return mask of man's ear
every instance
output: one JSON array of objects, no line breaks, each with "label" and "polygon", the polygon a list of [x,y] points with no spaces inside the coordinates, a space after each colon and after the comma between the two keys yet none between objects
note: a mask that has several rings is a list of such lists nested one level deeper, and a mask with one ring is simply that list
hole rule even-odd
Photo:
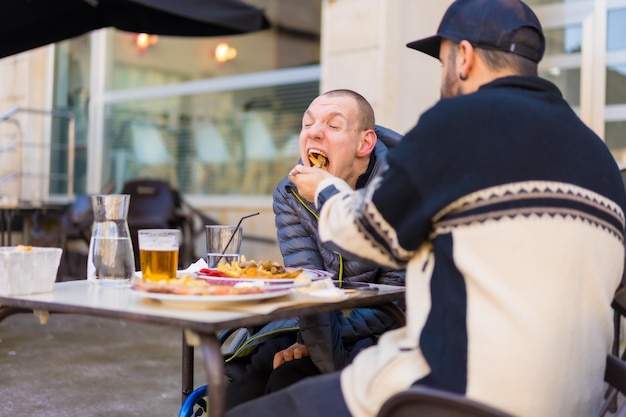
[{"label": "man's ear", "polygon": [[457,59],[457,69],[460,80],[466,80],[474,66],[475,54],[474,48],[470,42],[464,40],[459,43],[458,51],[459,59]]},{"label": "man's ear", "polygon": [[374,130],[368,129],[362,133],[362,135],[359,147],[357,151],[357,156],[362,157],[366,156],[372,153],[376,144],[377,138],[376,134]]}]

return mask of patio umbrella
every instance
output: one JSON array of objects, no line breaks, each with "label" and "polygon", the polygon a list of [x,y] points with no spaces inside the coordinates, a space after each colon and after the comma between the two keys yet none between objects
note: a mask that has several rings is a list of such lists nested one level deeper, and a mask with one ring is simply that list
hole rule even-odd
[{"label": "patio umbrella", "polygon": [[239,0],[2,0],[2,11],[0,15],[0,58],[81,35],[94,30],[106,27],[112,27],[129,32],[176,36],[191,36],[196,37],[241,34],[268,28],[269,23],[262,10]]}]

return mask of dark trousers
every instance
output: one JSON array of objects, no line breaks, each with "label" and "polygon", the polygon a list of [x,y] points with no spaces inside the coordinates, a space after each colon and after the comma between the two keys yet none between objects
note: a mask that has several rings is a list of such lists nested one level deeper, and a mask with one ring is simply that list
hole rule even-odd
[{"label": "dark trousers", "polygon": [[279,416],[302,417],[347,417],[351,416],[341,392],[340,381],[340,372],[335,372],[305,379],[284,389],[243,404],[227,412],[227,417],[266,417]]},{"label": "dark trousers", "polygon": [[273,368],[273,358],[275,353],[292,345],[296,341],[294,333],[275,337],[262,344],[256,352],[249,357],[247,363],[230,364],[226,367],[245,366],[243,372],[236,376],[227,387],[226,394],[226,408],[230,409],[240,404],[257,398],[269,393],[282,389],[308,377],[321,374],[309,357],[284,363],[275,370]]},{"label": "dark trousers", "polygon": [[296,334],[285,334],[270,339],[263,343],[259,347],[253,354],[246,358],[238,359],[230,363],[226,364],[226,373],[231,375],[234,379],[227,385],[226,392],[226,408],[229,409],[245,402],[262,396],[265,392],[268,381],[273,370],[273,358],[275,353],[292,345],[296,340]]},{"label": "dark trousers", "polygon": [[297,359],[284,363],[273,371],[270,375],[266,385],[265,394],[271,393],[287,387],[308,377],[320,375],[320,372],[309,356],[301,359]]}]

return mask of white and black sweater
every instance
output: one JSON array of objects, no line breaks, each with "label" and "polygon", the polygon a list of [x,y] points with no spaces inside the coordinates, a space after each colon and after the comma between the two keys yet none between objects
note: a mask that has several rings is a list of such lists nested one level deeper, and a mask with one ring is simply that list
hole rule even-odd
[{"label": "white and black sweater", "polygon": [[417,383],[461,393],[505,410],[519,417],[592,416],[597,412],[602,395],[604,364],[612,342],[611,300],[624,268],[624,186],[614,159],[603,142],[579,120],[553,84],[536,77],[506,77],[483,86],[473,94],[442,100],[422,116],[417,124],[388,155],[389,170],[363,190],[353,191],[337,178],[321,182],[316,198],[320,213],[320,238],[338,251],[389,266],[407,266],[407,327],[384,334],[377,345],[362,352],[342,374],[342,392],[354,417],[374,416],[383,402],[395,393]]}]

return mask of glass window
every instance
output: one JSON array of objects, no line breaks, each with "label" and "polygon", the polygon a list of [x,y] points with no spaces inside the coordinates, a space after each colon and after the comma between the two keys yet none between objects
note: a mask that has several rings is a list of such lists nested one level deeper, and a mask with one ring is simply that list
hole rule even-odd
[{"label": "glass window", "polygon": [[607,48],[609,51],[622,49],[626,49],[626,9],[618,9],[614,10],[609,10],[607,21]]},{"label": "glass window", "polygon": [[622,104],[626,103],[626,63],[621,65],[612,65],[607,67],[606,76],[606,102],[608,105],[615,104]]},{"label": "glass window", "polygon": [[579,53],[581,52],[582,38],[582,25],[571,25],[569,26],[553,29],[544,30],[544,34],[546,39],[546,55],[570,54]]},{"label": "glass window", "polygon": [[[87,147],[88,111],[90,76],[90,35],[85,35],[59,43],[55,47],[55,73],[53,100],[53,106],[54,110],[69,111],[74,115],[74,139],[75,143],[74,156],[74,193],[86,193],[87,161]],[[51,175],[50,192],[64,194],[67,186],[68,125],[66,118],[56,117],[52,118],[51,153],[50,169]]]},{"label": "glass window", "polygon": [[[113,182],[119,191],[125,182],[135,177],[153,177],[167,180],[186,194],[270,195],[279,181],[298,160],[298,136],[302,114],[310,102],[319,92],[319,81],[316,77],[297,80],[264,81],[263,75],[305,67],[313,68],[319,65],[321,0],[249,0],[251,4],[263,8],[272,25],[270,29],[250,34],[207,38],[154,37],[142,46],[137,46],[138,34],[108,30],[109,53],[106,89],[112,91],[154,87],[154,97],[168,95],[163,98],[139,99],[108,104],[105,109],[106,140],[103,158],[103,183]],[[264,87],[214,91],[210,93],[187,92],[174,96],[162,93],[161,86],[168,85],[168,92],[189,81],[235,78],[247,74],[255,74],[245,82]]]},{"label": "glass window", "polygon": [[605,141],[619,165],[626,165],[626,121],[619,121],[617,122],[607,122],[605,125]]},{"label": "glass window", "polygon": [[113,30],[109,31],[110,70],[106,90],[117,90],[166,84],[201,79],[212,78],[280,69],[306,65],[319,64],[321,0],[257,0],[248,2],[263,8],[272,25],[270,29],[249,34],[239,35],[194,38],[190,37],[153,36],[147,40],[139,34]]},{"label": "glass window", "polygon": [[580,68],[569,68],[567,69],[556,67],[540,71],[540,76],[549,80],[558,86],[569,105],[575,107],[580,105]]},{"label": "glass window", "polygon": [[310,102],[319,94],[318,81],[216,93],[126,102],[109,105],[106,112],[107,146],[104,167],[111,167],[104,177],[115,182],[117,190],[130,178],[149,177],[164,179],[173,184],[185,194],[269,195],[280,180],[299,159],[298,137],[302,115]]}]

